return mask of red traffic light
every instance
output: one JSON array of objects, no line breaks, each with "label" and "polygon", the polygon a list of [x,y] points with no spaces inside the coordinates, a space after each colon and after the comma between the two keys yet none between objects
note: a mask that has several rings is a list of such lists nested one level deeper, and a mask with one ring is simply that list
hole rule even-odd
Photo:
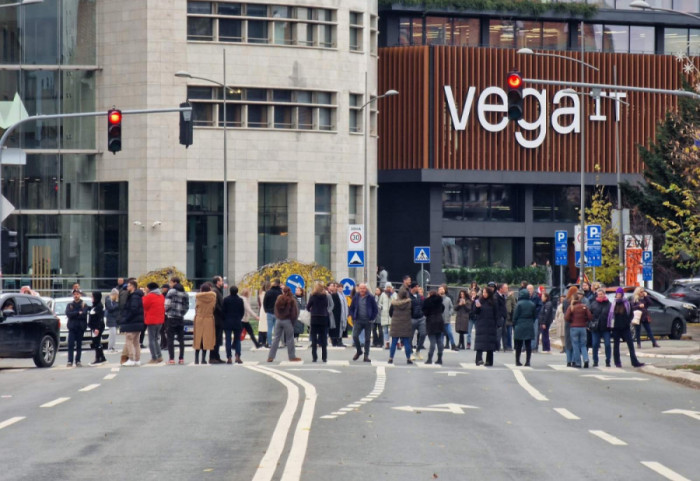
[{"label": "red traffic light", "polygon": [[122,115],[121,111],[117,110],[111,110],[108,115],[108,122],[111,124],[118,124],[120,123],[122,119]]},{"label": "red traffic light", "polygon": [[522,84],[522,79],[520,75],[515,73],[510,73],[507,79],[507,83],[510,88],[515,89],[520,88]]}]

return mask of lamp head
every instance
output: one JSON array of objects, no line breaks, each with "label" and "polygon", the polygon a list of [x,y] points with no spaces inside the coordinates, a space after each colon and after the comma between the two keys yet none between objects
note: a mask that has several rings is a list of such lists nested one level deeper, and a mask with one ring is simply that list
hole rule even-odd
[{"label": "lamp head", "polygon": [[532,49],[525,47],[518,49],[516,53],[521,54],[533,54],[534,52]]},{"label": "lamp head", "polygon": [[192,76],[189,72],[185,71],[179,71],[174,74],[175,77],[186,78],[191,78]]},{"label": "lamp head", "polygon": [[399,93],[397,90],[391,89],[385,92],[383,96],[386,97],[399,95]]},{"label": "lamp head", "polygon": [[630,7],[643,9],[647,9],[651,8],[650,4],[647,2],[643,0],[633,0],[629,5]]}]

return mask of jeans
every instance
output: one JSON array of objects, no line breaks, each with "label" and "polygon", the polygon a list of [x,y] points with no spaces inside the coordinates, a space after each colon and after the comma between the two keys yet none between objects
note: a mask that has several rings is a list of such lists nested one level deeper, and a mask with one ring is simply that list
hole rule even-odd
[{"label": "jeans", "polygon": [[177,336],[179,345],[179,359],[184,359],[184,352],[185,348],[184,341],[184,328],[181,321],[177,322],[170,320],[168,330],[168,345],[169,359],[174,361],[174,346],[175,336]]},{"label": "jeans", "polygon": [[311,344],[312,358],[315,362],[317,359],[317,346],[320,345],[321,349],[322,361],[325,362],[327,361],[327,349],[328,325],[313,325],[313,323],[310,327],[310,338]]},{"label": "jeans", "polygon": [[536,351],[538,347],[539,335],[540,330],[539,326],[540,326],[538,321],[536,318],[534,321],[533,327],[534,337],[531,342],[531,347],[532,351]]},{"label": "jeans", "polygon": [[272,338],[274,334],[274,330],[276,322],[276,320],[273,313],[266,313],[267,319],[267,325],[268,329],[267,332],[271,334],[268,335]]},{"label": "jeans", "polygon": [[85,331],[81,327],[77,328],[69,329],[68,336],[68,363],[73,363],[74,359],[74,349],[75,351],[75,362],[81,362],[81,358],[83,337]]},{"label": "jeans", "polygon": [[[504,330],[505,335],[504,344],[506,349],[513,349],[513,326],[511,325],[506,325],[505,328],[505,332]],[[473,321],[470,321],[470,325],[471,323]]]},{"label": "jeans", "polygon": [[549,334],[549,330],[546,326],[546,324],[544,328],[541,327],[543,325],[540,325],[540,326],[542,345],[543,351],[548,352],[551,350],[550,339]]},{"label": "jeans", "polygon": [[162,325],[158,324],[159,325],[148,325],[147,328],[148,332],[149,348],[152,360],[156,360],[162,358],[159,335]]},{"label": "jeans", "polygon": [[116,327],[109,327],[108,347],[109,351],[114,349],[116,345],[117,329]]},{"label": "jeans", "polygon": [[448,321],[445,325],[444,330],[444,334],[451,344],[452,347],[455,347],[456,345],[453,333],[452,324]]},{"label": "jeans", "polygon": [[383,326],[382,327],[383,331],[384,341],[386,344],[390,343],[389,325],[385,325]]},{"label": "jeans", "polygon": [[581,358],[582,356],[585,363],[589,361],[586,343],[587,339],[586,328],[580,327],[572,327],[570,330],[570,335],[573,349],[572,356],[572,362],[576,365],[581,365]]},{"label": "jeans", "polygon": [[412,352],[411,339],[407,337],[397,338],[399,337],[392,337],[390,349],[390,359],[393,359],[399,339],[403,343],[406,356],[407,360],[410,359]]},{"label": "jeans", "polygon": [[467,339],[467,344],[471,346],[472,340],[472,334],[471,334],[474,329],[475,325],[475,320],[470,319],[468,322]]},{"label": "jeans", "polygon": [[355,320],[353,328],[353,342],[358,354],[362,354],[361,333],[365,332],[364,343],[364,355],[367,356],[369,355],[370,343],[370,328],[371,326],[369,321],[365,321]]},{"label": "jeans", "polygon": [[126,335],[125,349],[127,353],[128,359],[132,361],[140,361],[140,356],[141,352],[140,347],[140,330],[135,332],[127,332]]},{"label": "jeans", "polygon": [[573,362],[573,349],[570,331],[570,324],[565,322],[565,340],[564,347],[566,354],[567,364]]},{"label": "jeans", "polygon": [[437,343],[438,356],[438,360],[441,361],[444,349],[443,344],[442,333],[438,334],[432,334],[428,335],[429,340],[430,344],[428,355],[428,360],[431,361],[435,350],[435,346]]},{"label": "jeans", "polygon": [[415,336],[416,330],[418,333],[417,344],[417,351],[424,349],[424,344],[426,336],[426,324],[425,317],[420,318],[412,318],[412,322],[413,336]]},{"label": "jeans", "polygon": [[607,331],[592,331],[592,338],[593,348],[592,346],[593,360],[594,364],[598,364],[599,360],[599,356],[598,353],[601,339],[603,339],[605,352],[606,365],[610,365],[611,353],[611,335],[610,331],[606,330]]},{"label": "jeans", "polygon": [[240,359],[241,351],[241,343],[240,339],[242,330],[227,329],[223,329],[225,336],[225,346],[227,359],[232,359],[232,343],[233,345],[233,350],[235,351],[235,355]]},{"label": "jeans", "polygon": [[[274,360],[282,337],[283,335],[285,337],[289,360],[296,358],[295,352],[294,335],[294,328],[291,320],[285,319],[274,319],[274,315],[273,318],[274,329],[272,332],[272,340],[268,359]],[[268,314],[268,322],[270,318]]]},{"label": "jeans", "polygon": [[620,339],[624,340],[627,344],[629,351],[632,366],[636,367],[640,365],[640,363],[637,359],[631,334],[630,328],[625,328],[623,329],[613,329],[611,336],[614,344],[613,353],[614,360],[617,367],[621,367],[621,362],[619,345]]},{"label": "jeans", "polygon": [[656,341],[653,335],[650,324],[649,322],[641,322],[640,324],[635,326],[635,336],[637,344],[641,347],[641,331],[642,325],[647,333],[647,337],[652,341],[652,345],[656,345]]}]

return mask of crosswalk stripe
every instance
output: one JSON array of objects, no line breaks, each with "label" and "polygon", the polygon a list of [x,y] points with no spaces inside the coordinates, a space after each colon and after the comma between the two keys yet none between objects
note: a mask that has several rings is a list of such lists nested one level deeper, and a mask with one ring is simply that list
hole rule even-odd
[{"label": "crosswalk stripe", "polygon": [[2,422],[0,422],[0,430],[25,419],[27,417],[20,416],[16,417],[10,418]]},{"label": "crosswalk stripe", "polygon": [[40,406],[42,408],[50,408],[69,400],[71,398],[69,397],[61,397],[46,403]]}]

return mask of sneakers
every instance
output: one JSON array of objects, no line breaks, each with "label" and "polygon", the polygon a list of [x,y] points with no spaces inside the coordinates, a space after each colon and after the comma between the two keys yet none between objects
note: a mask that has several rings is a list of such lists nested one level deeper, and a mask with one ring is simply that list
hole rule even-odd
[{"label": "sneakers", "polygon": [[302,360],[301,358],[295,357],[296,358],[292,358],[288,361],[293,362],[301,362]]},{"label": "sneakers", "polygon": [[421,351],[416,351],[416,354],[415,359],[419,360],[423,360],[423,358],[420,352]]},{"label": "sneakers", "polygon": [[178,364],[180,365],[184,365],[184,359],[179,359]]},{"label": "sneakers", "polygon": [[172,359],[171,358],[168,362],[168,365],[175,365],[175,361]]},{"label": "sneakers", "polygon": [[157,364],[160,362],[156,359],[150,359],[152,360],[148,361],[148,364]]},{"label": "sneakers", "polygon": [[66,367],[69,368],[73,367],[73,363],[70,362],[66,364]]},{"label": "sneakers", "polygon": [[131,360],[127,360],[123,365],[125,367],[132,367],[137,366],[136,362]]},{"label": "sneakers", "polygon": [[82,367],[82,363],[78,361],[78,362],[75,363],[75,366],[78,367]]}]

